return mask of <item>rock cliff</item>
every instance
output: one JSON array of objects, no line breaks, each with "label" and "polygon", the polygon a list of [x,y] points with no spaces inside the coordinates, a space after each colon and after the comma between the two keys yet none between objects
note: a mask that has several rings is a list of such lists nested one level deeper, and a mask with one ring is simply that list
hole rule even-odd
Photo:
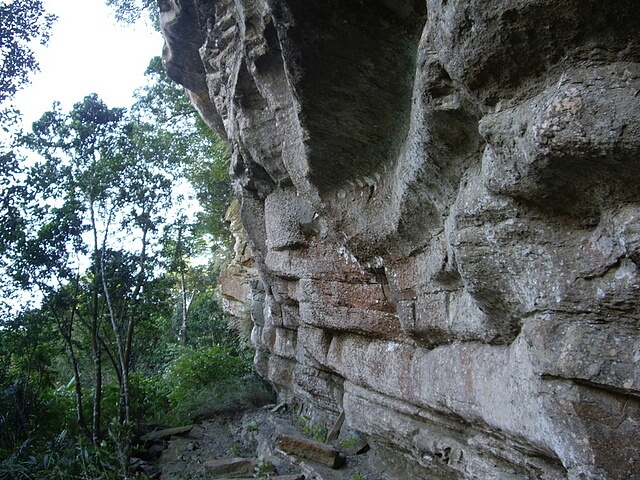
[{"label": "rock cliff", "polygon": [[207,123],[230,142],[233,150],[232,173],[241,215],[261,278],[244,297],[252,299],[257,369],[275,385],[281,397],[330,420],[343,410],[348,427],[368,435],[383,478],[482,479],[640,479],[640,37],[638,0],[207,0],[161,0],[160,7],[166,43],[164,58],[168,74],[184,85]]}]

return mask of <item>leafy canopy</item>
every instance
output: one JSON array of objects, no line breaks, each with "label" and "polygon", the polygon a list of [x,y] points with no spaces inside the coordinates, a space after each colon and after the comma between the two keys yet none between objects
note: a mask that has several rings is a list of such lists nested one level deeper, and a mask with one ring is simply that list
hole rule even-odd
[{"label": "leafy canopy", "polygon": [[0,2],[0,104],[14,95],[21,87],[27,83],[29,74],[38,69],[38,63],[32,48],[32,42],[38,42],[43,45],[47,43],[51,26],[56,17],[46,13],[41,0],[14,0]]},{"label": "leafy canopy", "polygon": [[140,19],[145,12],[157,27],[157,16],[158,12],[156,6],[159,3],[155,0],[106,0],[107,5],[113,8],[118,21],[125,23],[134,23]]}]

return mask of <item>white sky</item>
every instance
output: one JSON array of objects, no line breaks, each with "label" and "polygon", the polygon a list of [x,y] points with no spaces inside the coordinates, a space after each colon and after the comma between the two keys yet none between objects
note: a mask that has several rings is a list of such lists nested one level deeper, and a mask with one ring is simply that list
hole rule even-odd
[{"label": "white sky", "polygon": [[131,105],[133,91],[144,84],[144,72],[151,58],[161,54],[163,42],[161,35],[142,21],[134,26],[117,24],[111,9],[105,5],[105,0],[44,0],[46,11],[58,15],[58,20],[54,25],[49,45],[43,48],[37,45],[36,52],[41,70],[31,76],[32,82],[14,96],[15,104],[23,114],[24,125],[28,126],[50,108],[54,101],[60,101],[64,112],[70,110],[74,103],[81,101],[87,95],[95,91],[110,108]]}]

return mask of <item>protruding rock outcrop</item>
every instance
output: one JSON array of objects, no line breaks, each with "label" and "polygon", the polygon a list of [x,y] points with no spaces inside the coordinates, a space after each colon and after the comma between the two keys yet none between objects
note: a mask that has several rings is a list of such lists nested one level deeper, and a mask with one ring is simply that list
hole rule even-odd
[{"label": "protruding rock outcrop", "polygon": [[319,416],[335,417],[344,410],[347,425],[368,435],[374,452],[386,461],[388,478],[567,479],[640,479],[640,156],[640,4],[635,0],[426,0],[328,0],[175,0],[164,5],[167,70],[187,87],[209,124],[228,139],[233,149],[232,173],[241,213],[261,279],[254,307],[257,369],[277,387],[282,399],[304,403]]}]

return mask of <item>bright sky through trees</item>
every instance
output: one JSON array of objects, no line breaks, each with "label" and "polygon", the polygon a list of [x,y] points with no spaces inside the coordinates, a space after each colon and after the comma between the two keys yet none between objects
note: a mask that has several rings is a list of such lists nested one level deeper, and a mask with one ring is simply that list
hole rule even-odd
[{"label": "bright sky through trees", "polygon": [[[129,8],[135,0],[0,0],[2,107],[0,111],[0,411],[0,477],[23,478],[130,478],[131,425],[154,421],[189,422],[216,413],[208,407],[226,402],[227,391],[233,394],[228,405],[243,405],[241,379],[249,379],[252,355],[245,338],[229,328],[216,296],[216,281],[230,253],[231,239],[222,219],[230,204],[229,148],[208,129],[188,102],[183,89],[168,79],[159,59],[163,38],[146,23],[119,25],[105,3]],[[42,6],[59,20],[51,27],[50,16],[42,13]],[[197,384],[182,382],[200,371]],[[39,48],[38,40],[50,40],[47,48]],[[21,126],[15,116],[16,108],[23,113]],[[246,390],[255,393],[255,376]],[[37,61],[42,71],[33,72]]]},{"label": "bright sky through trees", "polygon": [[31,76],[32,82],[16,95],[15,104],[23,112],[25,125],[29,125],[51,107],[53,101],[60,101],[64,112],[93,91],[110,107],[131,105],[133,91],[145,83],[144,72],[151,58],[161,54],[163,42],[161,35],[147,23],[140,21],[134,25],[121,25],[116,23],[112,9],[106,6],[104,0],[44,0],[45,10],[58,16],[54,26],[48,47],[33,45],[41,70]]}]

